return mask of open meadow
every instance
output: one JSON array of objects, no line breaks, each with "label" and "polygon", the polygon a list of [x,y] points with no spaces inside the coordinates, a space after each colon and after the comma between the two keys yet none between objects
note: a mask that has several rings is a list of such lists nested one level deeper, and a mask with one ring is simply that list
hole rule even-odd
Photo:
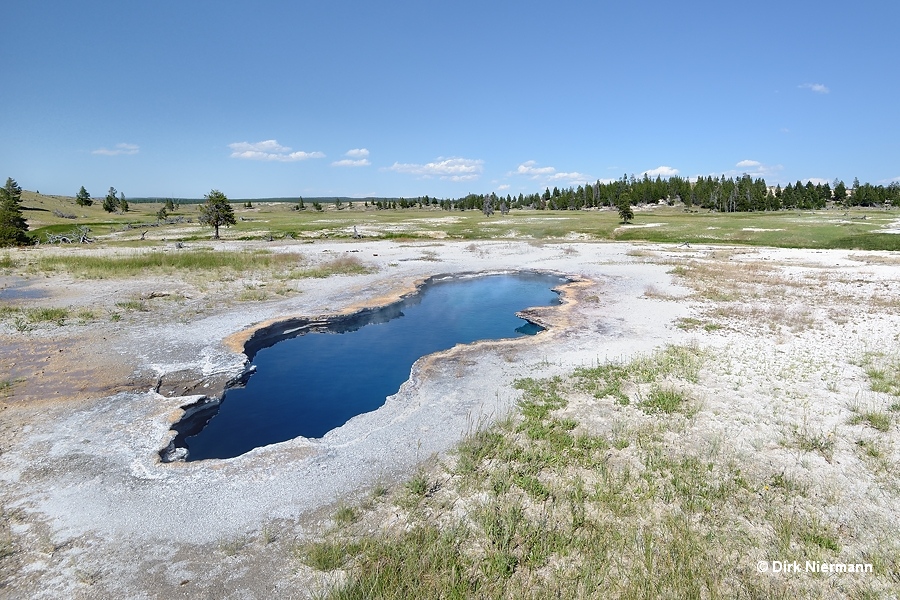
[{"label": "open meadow", "polygon": [[[671,243],[727,243],[794,248],[900,250],[900,215],[899,209],[866,208],[740,213],[718,213],[661,205],[637,207],[635,222],[622,226],[615,208],[568,211],[540,210],[513,210],[507,215],[484,216],[479,210],[448,211],[435,207],[380,210],[359,201],[339,207],[325,203],[321,212],[308,205],[300,212],[292,202],[254,203],[250,209],[239,203],[232,204],[238,223],[224,231],[224,240],[351,239],[355,232],[364,238],[385,239],[426,239],[475,240],[484,239],[648,241]],[[65,234],[82,225],[106,243],[125,243],[142,241],[195,241],[209,239],[209,229],[197,224],[198,208],[196,204],[181,204],[163,220],[156,217],[164,203],[131,203],[128,213],[107,213],[96,202],[90,207],[77,206],[72,198],[24,193],[23,200],[33,236],[45,242],[47,233]]]},{"label": "open meadow", "polygon": [[[515,210],[504,216],[430,208],[380,211],[356,201],[352,207],[297,210],[289,203],[233,204],[237,222],[214,241],[189,203],[157,219],[162,204],[132,203],[126,214],[75,205],[72,199],[24,192],[23,209],[38,246],[0,252],[0,598],[313,597],[338,598],[900,598],[900,235],[900,210],[869,209],[723,214],[666,206],[636,207],[634,223],[622,226],[615,210],[563,211]],[[289,318],[328,319],[393,302],[433,275],[519,271],[565,274],[561,304],[529,313],[548,329],[535,337],[463,345],[417,360],[406,384],[379,409],[358,416],[319,439],[300,438],[254,450],[235,459],[163,463],[159,458],[185,408],[239,380],[248,365],[242,347],[253,331]],[[91,238],[88,243],[49,243],[74,232]]]}]

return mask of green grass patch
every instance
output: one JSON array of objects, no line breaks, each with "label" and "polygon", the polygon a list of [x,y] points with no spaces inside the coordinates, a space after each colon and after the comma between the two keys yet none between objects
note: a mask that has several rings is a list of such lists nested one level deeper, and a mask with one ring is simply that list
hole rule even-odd
[{"label": "green grass patch", "polygon": [[61,307],[45,307],[40,308],[27,309],[23,311],[25,315],[30,323],[42,323],[47,322],[54,323],[61,326],[65,324],[66,319],[70,317],[70,312],[67,308]]},{"label": "green grass patch", "polygon": [[200,273],[205,272],[218,274],[224,272],[235,275],[251,272],[269,272],[279,279],[322,278],[334,275],[367,273],[372,269],[355,256],[342,256],[309,266],[304,257],[290,253],[273,253],[266,251],[242,251],[183,250],[168,252],[161,251],[135,252],[123,255],[96,256],[87,254],[71,255],[49,255],[38,258],[35,267],[48,272],[64,271],[83,278],[96,279],[143,276],[148,273],[169,274],[180,272]]},{"label": "green grass patch", "polygon": [[342,567],[350,559],[362,550],[362,544],[343,541],[322,541],[303,544],[295,549],[295,555],[306,564],[321,571],[331,571]]},{"label": "green grass patch", "polygon": [[406,482],[406,488],[411,495],[415,497],[423,497],[429,492],[429,482],[426,472],[420,471],[417,475]]},{"label": "green grass patch", "polygon": [[116,302],[115,305],[120,308],[130,311],[137,311],[144,312],[149,311],[149,307],[143,299],[138,298],[122,301]]},{"label": "green grass patch", "polygon": [[854,415],[850,420],[850,424],[865,424],[874,429],[883,433],[889,431],[892,423],[892,418],[889,413],[880,411],[865,411]]},{"label": "green grass patch", "polygon": [[[636,210],[634,225],[654,223],[654,227],[620,227],[618,212],[614,209],[549,211],[513,209],[509,214],[486,217],[478,210],[446,211],[428,207],[393,210],[365,209],[365,201],[355,201],[340,211],[331,203],[322,203],[324,211],[292,210],[294,203],[257,200],[248,208],[241,202],[231,203],[239,222],[221,232],[225,239],[279,239],[289,235],[298,237],[351,239],[354,226],[379,239],[412,240],[445,237],[451,239],[494,239],[501,237],[540,240],[562,239],[572,235],[594,240],[611,239],[676,243],[741,244],[760,246],[886,250],[900,250],[900,236],[880,233],[879,229],[900,216],[897,210],[833,210],[742,213],[688,212],[678,207],[654,207],[650,210]],[[42,238],[46,232],[66,233],[76,225],[90,226],[92,236],[103,238],[114,232],[120,240],[136,241],[143,229],[139,225],[121,235],[125,225],[156,223],[156,214],[163,202],[132,202],[129,213],[105,213],[98,202],[89,208],[76,206],[73,198],[45,196],[24,192],[23,206],[35,209],[27,211],[31,233]],[[177,226],[179,239],[210,239],[212,229],[196,224],[197,206],[184,204],[174,213],[186,221],[172,225],[161,225],[154,233]],[[76,221],[55,216],[54,212],[76,214]]]},{"label": "green grass patch", "polygon": [[[728,457],[718,461],[695,451],[691,433],[674,428],[668,415],[681,409],[684,402],[671,397],[659,398],[638,427],[614,426],[613,437],[627,442],[611,444],[605,437],[581,431],[581,423],[567,414],[571,395],[580,386],[584,373],[579,376],[519,380],[515,386],[523,393],[516,413],[508,419],[472,432],[456,449],[456,456],[449,473],[417,473],[394,498],[402,507],[408,495],[417,497],[415,508],[395,531],[362,536],[341,528],[336,533],[348,539],[311,544],[297,556],[321,571],[346,569],[347,578],[323,594],[327,598],[629,598],[802,597],[822,590],[814,577],[768,578],[755,573],[755,558],[777,547],[779,557],[801,555],[812,560],[835,560],[842,549],[839,531],[803,507],[808,488],[780,472],[755,481]],[[624,365],[630,379],[652,384],[678,373],[695,379],[702,355],[697,349],[669,348]],[[437,478],[447,482],[440,495],[428,495],[429,481]]]},{"label": "green grass patch", "polygon": [[200,250],[166,252],[156,251],[134,253],[123,256],[59,255],[40,257],[37,262],[38,268],[48,271],[65,271],[84,278],[99,279],[110,277],[130,277],[144,275],[148,272],[159,273],[167,273],[177,271],[213,271],[228,270],[236,272],[296,267],[300,262],[299,256],[289,254],[276,254],[264,252],[243,252]]},{"label": "green grass patch", "polygon": [[483,589],[478,578],[471,575],[475,562],[462,551],[462,544],[468,537],[467,531],[461,526],[444,531],[433,525],[424,524],[398,536],[374,539],[363,546],[346,546],[338,544],[336,548],[323,548],[321,552],[324,556],[318,560],[319,567],[307,556],[307,564],[325,571],[340,567],[353,555],[355,560],[353,577],[343,586],[330,592],[327,597],[341,600],[381,598],[476,598]]},{"label": "green grass patch", "polygon": [[5,397],[11,396],[13,392],[13,388],[16,382],[17,381],[6,379],[8,380],[0,380],[0,398]]},{"label": "green grass patch", "polygon": [[[625,405],[630,404],[630,398],[624,391],[626,383],[630,382],[634,384],[653,383],[667,377],[673,377],[694,383],[698,381],[700,365],[703,361],[703,353],[698,348],[687,346],[669,346],[648,356],[639,356],[628,363],[608,363],[592,367],[581,367],[575,370],[574,375],[581,389],[593,394],[597,398],[611,397],[618,403]],[[656,391],[659,400],[664,401],[661,389]]]},{"label": "green grass patch", "polygon": [[867,352],[858,363],[864,370],[869,379],[871,389],[876,392],[900,396],[900,355],[895,354],[889,355],[882,352]]},{"label": "green grass patch", "polygon": [[823,456],[829,462],[832,460],[835,446],[835,437],[832,432],[827,434],[821,431],[813,430],[806,425],[794,430],[794,437],[796,445],[799,449],[805,452],[816,452]]},{"label": "green grass patch", "polygon": [[683,407],[686,401],[685,395],[675,389],[663,387],[654,386],[651,390],[647,397],[640,402],[640,408],[645,411],[653,414],[662,413],[669,414],[680,411]]},{"label": "green grass patch", "polygon": [[352,524],[359,518],[359,514],[356,508],[349,506],[342,506],[335,512],[334,519],[335,523],[340,526]]}]

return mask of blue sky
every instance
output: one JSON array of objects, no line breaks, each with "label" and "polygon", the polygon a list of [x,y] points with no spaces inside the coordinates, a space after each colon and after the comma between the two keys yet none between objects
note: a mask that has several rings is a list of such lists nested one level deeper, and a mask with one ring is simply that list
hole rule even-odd
[{"label": "blue sky", "polygon": [[29,0],[5,5],[0,64],[5,84],[0,93],[0,177],[13,176],[23,188],[73,196],[83,184],[96,197],[113,185],[127,196],[199,197],[216,187],[232,198],[287,196],[461,196],[471,192],[527,193],[645,172],[686,176],[749,173],[772,184],[811,179],[887,183],[900,177],[900,37],[900,3],[883,1],[635,2],[361,2],[226,2],[222,1],[84,2]]}]

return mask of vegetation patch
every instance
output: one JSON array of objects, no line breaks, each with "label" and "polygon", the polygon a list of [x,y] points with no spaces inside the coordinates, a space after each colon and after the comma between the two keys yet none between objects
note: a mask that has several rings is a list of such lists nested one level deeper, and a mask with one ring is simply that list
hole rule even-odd
[{"label": "vegetation patch", "polygon": [[302,268],[290,272],[291,278],[323,278],[335,275],[349,275],[370,273],[372,269],[355,256],[349,257],[341,257],[326,261],[313,267]]},{"label": "vegetation patch", "polygon": [[850,424],[865,424],[881,432],[888,432],[892,423],[892,418],[889,413],[881,411],[865,411],[856,414],[849,420]]},{"label": "vegetation patch", "polygon": [[0,380],[0,398],[8,397],[13,395],[15,385],[21,383],[25,381],[22,377],[17,379],[8,379]]},{"label": "vegetation patch", "polygon": [[96,256],[88,255],[52,255],[42,256],[38,261],[38,268],[48,271],[60,270],[69,272],[77,276],[92,279],[100,279],[112,277],[130,277],[146,275],[148,272],[162,274],[178,271],[211,271],[230,270],[238,273],[253,270],[266,270],[276,268],[289,268],[297,266],[300,261],[298,255],[251,251],[244,252],[199,250],[165,252],[161,251],[142,252],[125,255]]},{"label": "vegetation patch", "polygon": [[863,357],[859,364],[864,370],[869,379],[871,389],[876,392],[889,394],[900,397],[900,355],[890,355],[880,352],[868,352]]},{"label": "vegetation patch", "polygon": [[[324,592],[326,598],[515,598],[778,597],[865,594],[871,582],[848,578],[824,581],[811,575],[769,578],[758,575],[755,561],[777,547],[780,557],[840,562],[843,545],[840,532],[800,500],[809,493],[809,487],[780,471],[758,479],[724,456],[716,460],[690,449],[693,433],[669,419],[685,402],[672,391],[697,379],[704,355],[698,348],[673,347],[611,367],[579,369],[570,377],[520,380],[515,386],[523,392],[517,413],[498,423],[472,432],[457,448],[453,459],[429,475],[420,471],[393,499],[409,512],[402,525],[380,534],[366,533],[366,512],[359,513],[359,527],[355,532],[345,528],[332,532],[327,541],[304,545],[297,554],[307,565],[324,572],[341,569],[346,576]],[[600,436],[565,414],[573,396],[587,388],[605,394],[613,381],[658,385],[640,404],[650,422]],[[429,482],[438,479],[448,482],[437,490]],[[414,506],[404,500],[412,495],[418,499]]]},{"label": "vegetation patch", "polygon": [[785,442],[786,446],[794,446],[805,452],[814,452],[818,453],[829,462],[832,460],[835,446],[835,436],[833,431],[827,433],[819,429],[812,428],[804,419],[802,426],[793,428],[793,445],[789,442]]},{"label": "vegetation patch", "polygon": [[62,326],[69,317],[70,313],[69,309],[62,307],[45,307],[41,308],[26,309],[24,313],[30,323],[37,323],[50,322]]},{"label": "vegetation patch", "polygon": [[[653,383],[667,377],[675,377],[693,383],[697,382],[704,354],[698,347],[670,346],[651,355],[638,357],[627,364],[611,362],[593,367],[581,367],[575,370],[574,375],[579,388],[592,394],[597,398],[611,397],[620,404],[629,404],[632,400],[625,391],[625,383],[638,384]],[[650,401],[652,406],[657,400],[665,404],[664,396],[673,394],[656,387],[650,394],[657,399]]]},{"label": "vegetation patch", "polygon": [[684,394],[672,388],[667,387],[653,386],[646,398],[640,402],[640,407],[644,410],[651,413],[665,413],[670,414],[678,411],[682,409],[686,401]]}]

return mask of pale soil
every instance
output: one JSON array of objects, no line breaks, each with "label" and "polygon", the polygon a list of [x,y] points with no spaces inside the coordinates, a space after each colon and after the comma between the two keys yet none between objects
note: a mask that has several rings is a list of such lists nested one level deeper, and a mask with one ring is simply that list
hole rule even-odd
[{"label": "pale soil", "polygon": [[[241,290],[275,287],[257,276],[223,282],[165,277],[88,281],[57,275],[29,277],[25,286],[45,288],[49,296],[21,305],[91,307],[98,317],[83,324],[41,325],[21,333],[8,322],[0,327],[0,379],[17,380],[0,411],[0,495],[7,552],[0,560],[0,598],[306,597],[323,582],[293,556],[295,543],[322,534],[336,506],[362,502],[374,485],[391,485],[410,476],[426,458],[447,452],[466,432],[511,410],[518,395],[511,383],[517,378],[568,374],[577,366],[624,359],[670,344],[695,343],[711,352],[696,393],[702,398],[694,443],[746,463],[748,472],[783,472],[811,486],[809,501],[839,530],[848,560],[893,539],[900,516],[898,415],[889,408],[898,398],[872,392],[859,361],[870,350],[896,355],[900,342],[900,261],[889,253],[718,248],[586,243],[528,243],[509,240],[492,242],[257,244],[278,251],[301,253],[313,262],[349,252],[378,269],[370,274],[294,281],[264,302],[238,302]],[[463,346],[417,361],[409,381],[378,410],[358,417],[319,440],[299,439],[260,449],[231,460],[162,464],[157,457],[172,435],[168,427],[199,394],[215,394],[246,365],[238,343],[253,327],[287,317],[333,315],[389,302],[434,274],[519,269],[558,272],[580,280],[564,290],[564,306],[539,310],[534,317],[550,329],[534,338]],[[861,409],[889,412],[893,420],[887,433],[848,421]],[[587,426],[600,430],[608,426],[589,399],[568,408]],[[801,436],[832,440],[829,455],[799,448]],[[116,301],[147,297],[154,292],[163,296],[146,300],[147,312],[122,310]],[[877,442],[883,457],[873,462],[860,452],[859,440]]]}]

